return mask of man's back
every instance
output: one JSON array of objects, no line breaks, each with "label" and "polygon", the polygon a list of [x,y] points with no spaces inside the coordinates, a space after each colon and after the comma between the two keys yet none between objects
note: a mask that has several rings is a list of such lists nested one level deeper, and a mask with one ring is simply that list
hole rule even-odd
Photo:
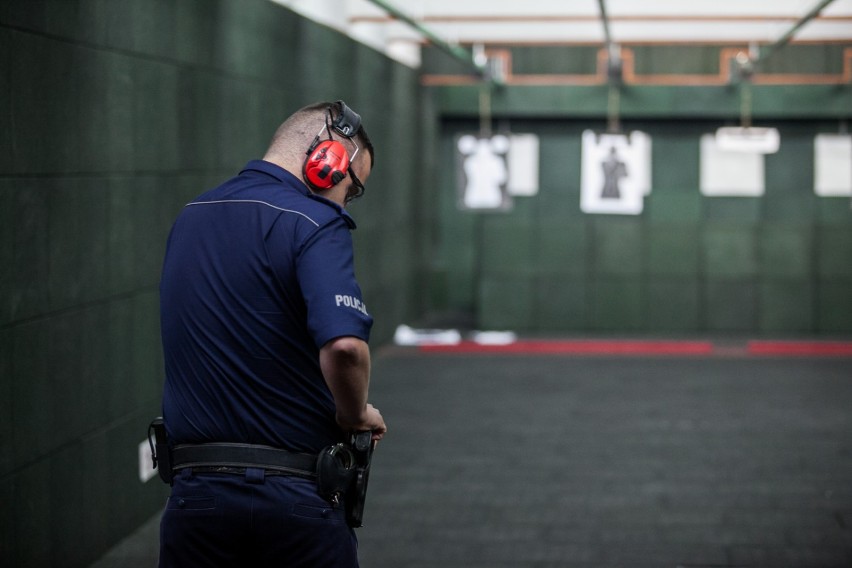
[{"label": "man's back", "polygon": [[[337,207],[309,195],[292,176],[266,162],[252,162],[240,175],[188,204],[171,232],[161,285],[162,329],[167,376],[163,413],[172,438],[179,443],[237,442],[268,445],[293,451],[316,452],[340,438],[334,418],[334,403],[318,363],[319,342],[325,342],[322,330],[312,330],[310,319],[322,321],[320,327],[337,320],[358,334],[369,330],[369,317],[351,310],[330,312],[328,299],[344,292],[360,298],[355,281],[341,283],[321,274],[336,251],[351,259],[350,219]],[[307,301],[326,306],[309,319]]]}]

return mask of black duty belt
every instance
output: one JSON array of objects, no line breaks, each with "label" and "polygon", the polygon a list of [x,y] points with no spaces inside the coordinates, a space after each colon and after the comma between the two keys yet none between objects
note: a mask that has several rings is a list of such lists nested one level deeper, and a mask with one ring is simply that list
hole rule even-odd
[{"label": "black duty belt", "polygon": [[183,444],[172,447],[168,441],[166,428],[162,417],[157,417],[149,424],[148,435],[153,467],[157,468],[162,481],[172,485],[174,471],[190,469],[194,472],[237,474],[245,475],[248,482],[261,482],[263,478],[255,470],[261,470],[264,475],[293,475],[316,480],[318,494],[336,506],[344,500],[347,524],[354,528],[361,527],[372,453],[375,447],[370,430],[350,434],[348,442],[342,442],[325,448],[317,455],[290,452],[269,446],[234,443]]},{"label": "black duty belt", "polygon": [[210,443],[195,445],[177,445],[171,449],[171,467],[175,470],[189,468],[201,472],[241,473],[250,467],[282,475],[293,475],[310,478],[316,478],[317,462],[317,455],[290,452],[268,446],[236,443]]}]

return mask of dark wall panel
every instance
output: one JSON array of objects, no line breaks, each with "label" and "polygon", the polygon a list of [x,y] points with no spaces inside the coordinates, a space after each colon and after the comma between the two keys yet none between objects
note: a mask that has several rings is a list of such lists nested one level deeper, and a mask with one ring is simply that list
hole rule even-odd
[{"label": "dark wall panel", "polygon": [[275,129],[291,111],[317,100],[344,99],[361,114],[378,152],[365,200],[354,205],[357,272],[376,323],[373,335],[376,344],[388,340],[397,324],[414,318],[416,274],[425,274],[424,261],[416,252],[424,222],[417,211],[424,177],[419,157],[435,128],[415,71],[267,0],[48,0],[41,2],[14,0],[0,3],[0,201],[0,256],[6,269],[0,272],[0,432],[0,565],[84,567],[160,508],[167,488],[157,480],[139,482],[137,448],[152,417],[159,413],[162,379],[157,288],[166,238],[175,216],[189,199],[238,172],[248,160],[261,157]]},{"label": "dark wall panel", "polygon": [[701,289],[698,277],[682,277],[661,275],[649,278],[646,298],[647,330],[653,333],[688,333],[703,327],[703,320],[701,310]]}]

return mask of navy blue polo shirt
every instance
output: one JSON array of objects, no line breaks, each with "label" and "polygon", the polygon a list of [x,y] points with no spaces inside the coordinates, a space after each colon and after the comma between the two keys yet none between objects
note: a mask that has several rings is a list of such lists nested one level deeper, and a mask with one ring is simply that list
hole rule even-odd
[{"label": "navy blue polo shirt", "polygon": [[168,241],[160,286],[162,335],[166,376],[162,410],[173,443],[235,442],[267,445],[302,452],[316,452],[341,438],[335,419],[335,406],[319,365],[319,349],[330,339],[352,335],[367,341],[372,323],[354,275],[351,231],[356,225],[346,211],[337,204],[311,193],[299,179],[274,164],[256,159],[237,176],[186,205],[173,226]]}]

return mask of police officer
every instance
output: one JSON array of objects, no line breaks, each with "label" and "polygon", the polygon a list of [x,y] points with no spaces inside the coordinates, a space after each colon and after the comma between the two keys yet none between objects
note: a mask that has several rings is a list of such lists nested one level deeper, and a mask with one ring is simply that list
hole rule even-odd
[{"label": "police officer", "polygon": [[354,274],[351,231],[356,227],[344,205],[362,193],[373,164],[373,148],[357,114],[341,101],[312,104],[295,112],[277,129],[264,159],[250,161],[238,175],[186,204],[169,234],[161,282],[161,323],[166,375],[163,398],[163,414],[175,462],[172,491],[161,521],[160,566],[216,566],[357,567],[357,540],[338,502],[318,496],[313,466],[318,452],[344,439],[348,432],[371,430],[376,441],[387,431],[380,412],[367,402],[370,371],[369,334],[372,322]]}]

